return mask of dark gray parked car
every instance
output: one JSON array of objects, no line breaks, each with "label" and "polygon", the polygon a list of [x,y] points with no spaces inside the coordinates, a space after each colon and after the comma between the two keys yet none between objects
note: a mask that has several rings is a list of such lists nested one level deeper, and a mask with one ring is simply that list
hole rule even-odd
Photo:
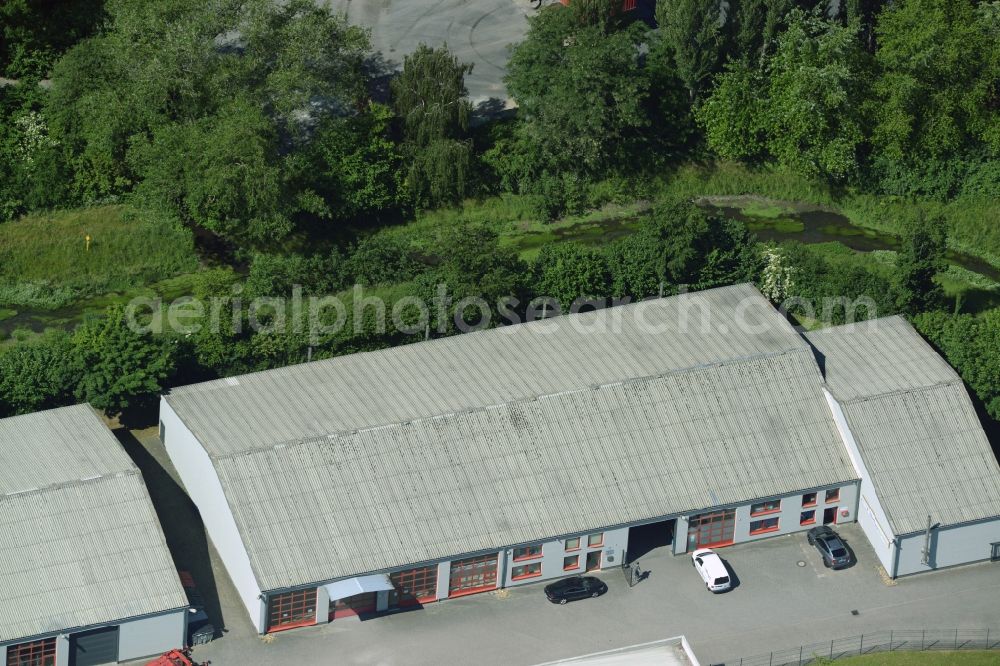
[{"label": "dark gray parked car", "polygon": [[565,604],[569,601],[591,597],[597,597],[607,592],[608,588],[606,584],[598,578],[590,576],[581,577],[576,576],[560,580],[545,587],[544,591],[549,601],[553,603]]},{"label": "dark gray parked car", "polygon": [[808,530],[807,539],[809,544],[815,546],[822,556],[824,564],[827,568],[840,569],[849,566],[852,560],[851,552],[835,531],[827,526],[818,526]]}]

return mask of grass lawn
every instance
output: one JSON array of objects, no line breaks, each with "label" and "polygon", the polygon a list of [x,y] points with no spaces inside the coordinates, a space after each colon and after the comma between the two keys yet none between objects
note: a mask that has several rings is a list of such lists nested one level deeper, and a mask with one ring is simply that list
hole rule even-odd
[{"label": "grass lawn", "polygon": [[881,653],[837,660],[830,663],[845,666],[995,666],[1000,664],[1000,651],[968,651],[950,652],[946,651],[936,652],[903,652]]},{"label": "grass lawn", "polygon": [[[197,270],[199,264],[190,231],[165,221],[150,219],[124,206],[102,206],[84,209],[31,215],[0,225],[0,306],[22,306],[51,309],[65,306],[83,297],[137,288],[180,274]],[[87,250],[87,235],[91,240]]]}]

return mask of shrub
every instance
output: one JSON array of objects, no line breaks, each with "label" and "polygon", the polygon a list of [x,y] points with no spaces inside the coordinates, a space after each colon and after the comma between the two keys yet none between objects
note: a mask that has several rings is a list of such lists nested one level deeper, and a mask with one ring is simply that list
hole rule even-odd
[{"label": "shrub", "polygon": [[603,252],[573,243],[545,245],[536,260],[534,267],[534,289],[538,295],[554,298],[558,300],[564,312],[569,310],[574,301],[579,298],[590,299],[603,299],[608,295],[611,279],[607,257]]},{"label": "shrub", "polygon": [[245,286],[247,295],[253,297],[290,295],[295,286],[301,287],[304,294],[322,294],[340,291],[345,285],[345,267],[342,255],[337,250],[325,255],[317,255],[306,257],[299,255],[256,254],[253,258]]}]

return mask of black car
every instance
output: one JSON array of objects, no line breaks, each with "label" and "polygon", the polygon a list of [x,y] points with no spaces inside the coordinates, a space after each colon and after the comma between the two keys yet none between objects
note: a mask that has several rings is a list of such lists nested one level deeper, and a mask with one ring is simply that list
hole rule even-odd
[{"label": "black car", "polygon": [[544,590],[547,598],[551,603],[566,604],[568,601],[590,597],[597,597],[605,593],[608,589],[606,584],[598,578],[590,576],[566,578],[546,586]]},{"label": "black car", "polygon": [[822,556],[824,564],[827,568],[840,569],[848,566],[851,562],[851,553],[845,544],[834,530],[827,526],[818,526],[808,530],[807,539],[809,544],[815,546]]}]

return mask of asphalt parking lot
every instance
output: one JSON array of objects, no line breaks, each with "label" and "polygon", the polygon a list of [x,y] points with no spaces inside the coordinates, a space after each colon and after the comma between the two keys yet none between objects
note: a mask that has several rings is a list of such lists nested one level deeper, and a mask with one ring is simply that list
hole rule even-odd
[{"label": "asphalt parking lot", "polygon": [[504,105],[508,104],[508,96],[502,80],[509,57],[508,45],[521,41],[527,30],[527,16],[535,11],[528,0],[334,0],[330,3],[333,10],[345,13],[351,23],[371,28],[373,46],[390,66],[401,67],[404,56],[412,52],[422,43],[435,47],[446,44],[461,62],[473,64],[473,71],[465,78],[470,98],[475,105],[497,100]]},{"label": "asphalt parking lot", "polygon": [[557,606],[547,603],[538,584],[432,604],[422,609],[365,620],[339,620],[325,626],[280,633],[267,641],[254,636],[239,608],[225,609],[232,633],[208,646],[198,647],[196,656],[217,665],[310,663],[367,664],[533,664],[685,634],[704,664],[882,629],[1000,627],[1000,565],[982,564],[910,578],[888,586],[879,574],[873,554],[857,525],[847,525],[839,530],[859,557],[852,568],[835,572],[824,569],[816,553],[806,544],[804,535],[780,537],[719,550],[738,578],[736,589],[716,596],[707,592],[686,556],[674,557],[661,548],[639,561],[649,578],[630,590],[620,569],[601,573],[610,588],[605,596]]},{"label": "asphalt parking lot", "polygon": [[827,571],[803,534],[777,537],[718,550],[735,575],[736,589],[716,596],[708,592],[686,556],[673,556],[662,546],[639,560],[649,577],[632,589],[618,568],[599,573],[609,586],[607,595],[559,606],[546,602],[541,583],[435,603],[419,609],[364,620],[352,619],[260,637],[256,634],[215,551],[201,527],[197,512],[182,490],[154,428],[143,431],[115,431],[143,473],[177,567],[191,572],[206,601],[208,615],[221,634],[213,643],[195,648],[195,658],[221,666],[312,664],[330,663],[386,666],[434,664],[531,665],[685,634],[703,664],[889,629],[1000,629],[1000,564],[983,563],[903,579],[886,585],[869,544],[857,524],[837,527],[857,557],[853,567],[842,571]]}]

